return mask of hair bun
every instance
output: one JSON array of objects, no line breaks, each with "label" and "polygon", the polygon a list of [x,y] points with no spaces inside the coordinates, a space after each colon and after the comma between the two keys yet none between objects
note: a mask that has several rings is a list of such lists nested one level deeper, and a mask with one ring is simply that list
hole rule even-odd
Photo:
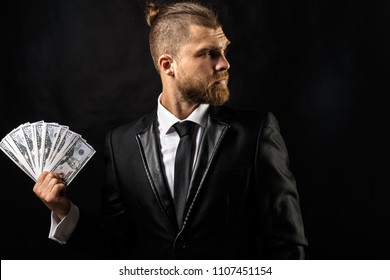
[{"label": "hair bun", "polygon": [[146,16],[145,14],[147,24],[151,27],[156,19],[160,11],[161,5],[156,3],[155,3],[150,2],[146,3]]}]

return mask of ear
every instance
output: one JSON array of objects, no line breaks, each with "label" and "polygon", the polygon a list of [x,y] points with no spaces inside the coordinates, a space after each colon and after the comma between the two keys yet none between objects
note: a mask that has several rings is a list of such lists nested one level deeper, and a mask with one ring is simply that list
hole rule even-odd
[{"label": "ear", "polygon": [[165,74],[170,76],[174,76],[174,72],[172,64],[174,62],[173,58],[169,55],[168,54],[164,54],[160,56],[158,62],[159,62],[160,72],[161,73],[165,73]]}]

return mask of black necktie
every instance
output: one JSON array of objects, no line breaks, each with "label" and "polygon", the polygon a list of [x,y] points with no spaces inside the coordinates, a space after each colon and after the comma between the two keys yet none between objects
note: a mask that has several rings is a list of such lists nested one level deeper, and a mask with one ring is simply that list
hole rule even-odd
[{"label": "black necktie", "polygon": [[180,229],[183,221],[183,214],[185,206],[191,175],[191,160],[192,138],[192,133],[195,123],[188,121],[178,122],[172,126],[174,127],[180,137],[180,141],[176,153],[174,175],[174,201],[177,220]]}]

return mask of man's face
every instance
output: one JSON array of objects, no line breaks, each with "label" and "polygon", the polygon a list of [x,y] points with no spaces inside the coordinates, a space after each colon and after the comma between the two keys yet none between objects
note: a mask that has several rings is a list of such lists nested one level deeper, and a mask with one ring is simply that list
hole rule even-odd
[{"label": "man's face", "polygon": [[186,101],[199,104],[204,103],[212,105],[222,105],[229,99],[228,78],[228,70],[230,66],[225,56],[226,51],[229,41],[223,32],[222,28],[214,29],[196,25],[192,25],[190,29],[191,38],[190,42],[183,45],[180,50],[176,62],[175,76],[176,84],[176,88],[181,97]]},{"label": "man's face", "polygon": [[80,165],[78,160],[77,159],[73,157],[69,157],[68,161],[67,162],[72,169],[78,169]]}]

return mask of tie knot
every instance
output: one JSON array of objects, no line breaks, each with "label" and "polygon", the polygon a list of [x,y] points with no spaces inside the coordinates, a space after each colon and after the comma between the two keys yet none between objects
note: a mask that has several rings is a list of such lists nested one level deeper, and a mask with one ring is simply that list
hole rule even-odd
[{"label": "tie knot", "polygon": [[173,125],[174,128],[181,138],[182,137],[186,135],[191,135],[192,133],[193,128],[195,124],[194,122],[190,121],[184,121],[182,122],[178,122]]}]

